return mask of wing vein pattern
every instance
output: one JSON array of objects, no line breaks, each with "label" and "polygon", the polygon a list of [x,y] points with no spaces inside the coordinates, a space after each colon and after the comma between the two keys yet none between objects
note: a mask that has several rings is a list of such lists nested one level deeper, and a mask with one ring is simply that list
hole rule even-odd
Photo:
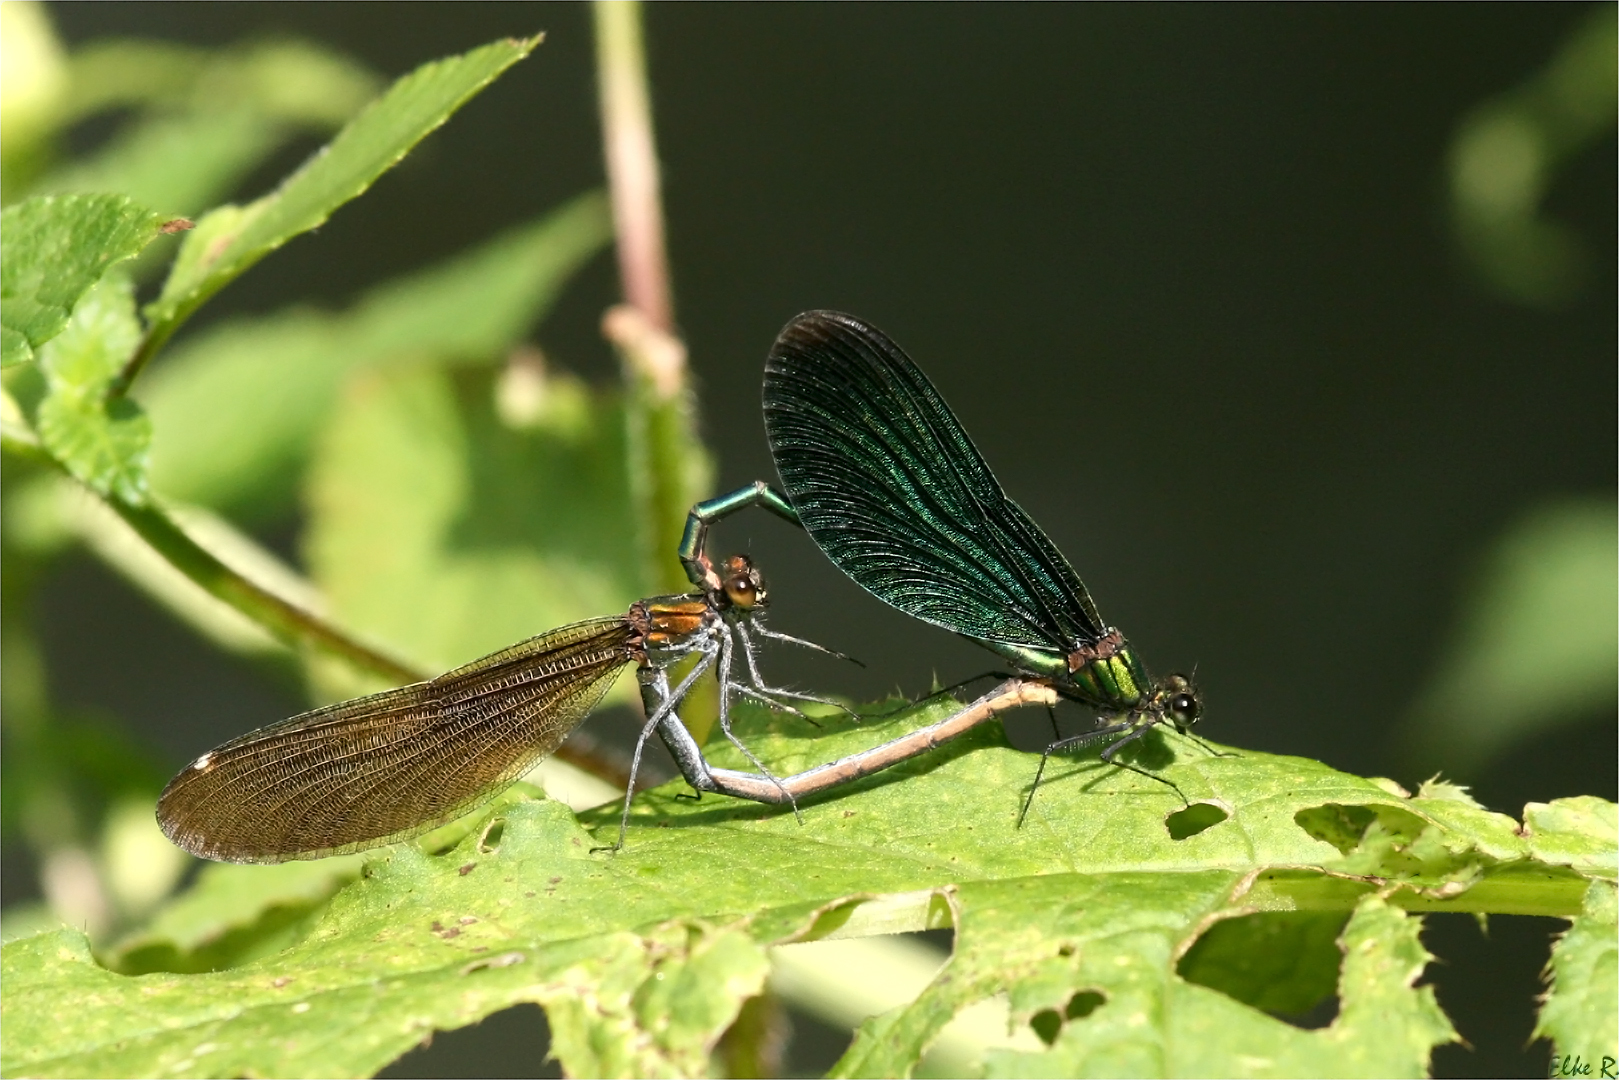
[{"label": "wing vein pattern", "polygon": [[611,617],[572,624],[508,647],[427,682],[321,708],[254,731],[216,749],[175,778],[159,800],[158,814],[165,831],[182,846],[208,857],[243,862],[322,857],[408,838],[454,819],[514,781],[557,748],[596,705],[624,666],[634,661],[628,646],[634,632],[623,617]]},{"label": "wing vein pattern", "polygon": [[1107,630],[1079,577],[1037,525],[1004,491],[939,392],[897,345],[870,324],[839,312],[814,311],[798,316],[782,331],[766,364],[763,408],[771,449],[786,494],[812,538],[843,572],[878,598],[915,617],[969,637],[1020,646],[1066,651],[1098,640]]}]

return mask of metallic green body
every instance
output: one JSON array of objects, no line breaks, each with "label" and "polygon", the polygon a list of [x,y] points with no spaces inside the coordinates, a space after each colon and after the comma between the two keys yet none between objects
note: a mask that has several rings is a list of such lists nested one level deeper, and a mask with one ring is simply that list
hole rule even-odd
[{"label": "metallic green body", "polygon": [[1053,650],[1029,646],[1008,644],[967,635],[962,635],[1011,662],[1013,668],[1041,677],[1061,681],[1068,681],[1068,667],[1065,656]]},{"label": "metallic green body", "polygon": [[1053,680],[1057,686],[1089,704],[1108,711],[1125,712],[1138,708],[1151,697],[1153,690],[1152,680],[1134,651],[1127,644],[1111,656],[1095,659],[1070,673],[1066,657],[1050,650],[1011,645],[974,638],[978,644],[1007,659],[1019,670]]},{"label": "metallic green body", "polygon": [[697,587],[709,592],[719,588],[720,583],[705,553],[707,532],[713,523],[749,506],[761,506],[792,524],[802,527],[799,516],[782,495],[762,481],[735,491],[697,504],[690,511],[678,554],[690,581]]},{"label": "metallic green body", "polygon": [[1081,696],[1100,706],[1125,711],[1138,708],[1153,695],[1152,682],[1134,651],[1127,646],[1113,656],[1093,661],[1072,673],[1071,682]]}]

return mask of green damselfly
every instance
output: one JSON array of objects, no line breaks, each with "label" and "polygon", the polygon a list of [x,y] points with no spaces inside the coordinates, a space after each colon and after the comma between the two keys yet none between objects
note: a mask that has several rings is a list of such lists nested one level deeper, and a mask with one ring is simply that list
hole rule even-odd
[{"label": "green damselfly", "polygon": [[1034,521],[1005,492],[943,398],[900,347],[872,325],[842,312],[810,311],[786,324],[767,359],[763,395],[766,430],[783,489],[760,482],[694,506],[680,552],[690,578],[699,585],[715,577],[704,550],[709,525],[745,507],[756,504],[805,529],[830,560],[865,590],[907,614],[962,635],[997,654],[1018,674],[1105,714],[1096,729],[1049,743],[1041,762],[1036,788],[1051,753],[1117,737],[1101,751],[1102,759],[1181,790],[1172,782],[1114,758],[1118,751],[1163,722],[1186,735],[1203,707],[1190,677],[1175,673],[1154,680],[1120,631],[1103,620],[1079,576]]}]

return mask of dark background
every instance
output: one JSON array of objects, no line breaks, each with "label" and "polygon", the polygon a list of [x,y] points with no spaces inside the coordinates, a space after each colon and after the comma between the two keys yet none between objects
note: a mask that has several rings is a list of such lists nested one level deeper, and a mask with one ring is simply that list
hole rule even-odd
[{"label": "dark background", "polygon": [[[1007,487],[1078,567],[1103,611],[1159,670],[1196,667],[1209,704],[1203,733],[1223,743],[1320,758],[1347,771],[1421,782],[1395,750],[1403,716],[1439,657],[1470,571],[1491,540],[1531,506],[1560,496],[1614,493],[1616,155],[1611,137],[1560,172],[1545,206],[1599,255],[1586,300],[1540,313],[1490,296],[1465,273],[1445,229],[1445,152],[1461,117],[1539,70],[1589,9],[1572,5],[681,6],[646,9],[675,297],[723,490],[772,473],[758,406],[761,361],[781,323],[803,308],[842,307],[882,325],[937,382]],[[362,198],[234,283],[197,321],[306,301],[338,306],[370,283],[442,257],[602,181],[589,12],[583,5],[129,4],[53,5],[50,14],[69,43],[127,34],[213,45],[265,34],[300,34],[348,51],[388,76],[503,35],[548,30],[548,41]],[[43,623],[56,700],[116,711],[177,766],[209,745],[303,706],[213,652],[84,557],[65,561],[43,593]],[[961,678],[987,667],[985,653],[867,599],[794,531],[761,515],[723,528],[716,550],[750,549],[771,575],[777,627],[861,656],[868,672],[772,654],[772,671],[859,697]],[[1441,999],[1476,1050],[1441,1049],[1436,1067],[1451,1074],[1543,1074],[1547,1051],[1523,1052],[1551,920],[1497,919],[1484,943],[1468,921],[1430,921]],[[1606,709],[1467,779],[1486,805],[1517,814],[1526,800],[1619,789],[1616,716]],[[555,363],[604,379],[613,371],[596,325],[618,288],[606,255],[578,280],[536,337]],[[491,1033],[439,1039],[421,1074],[496,1072]],[[257,194],[313,148],[310,142],[273,164],[245,194]],[[295,554],[295,521],[267,537]]]}]

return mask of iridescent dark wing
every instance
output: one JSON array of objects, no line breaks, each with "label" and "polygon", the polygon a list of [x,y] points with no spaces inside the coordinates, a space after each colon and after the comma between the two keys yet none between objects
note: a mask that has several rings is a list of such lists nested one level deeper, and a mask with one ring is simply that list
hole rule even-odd
[{"label": "iridescent dark wing", "polygon": [[1080,578],[1031,518],[1007,497],[961,425],[930,382],[895,343],[874,327],[847,314],[813,310],[792,320],[780,334],[766,364],[763,410],[771,448],[786,494],[810,535],[835,564],[865,589],[903,612],[969,637],[1063,652],[1098,639],[1106,630]]},{"label": "iridescent dark wing", "polygon": [[339,854],[406,839],[455,818],[496,794],[552,752],[583,720],[631,658],[626,646],[633,632],[621,616],[571,624],[502,650],[432,680],[321,708],[251,732],[201,756],[173,779],[160,798],[156,814],[163,831],[179,846],[203,858],[234,862],[277,862]]}]

